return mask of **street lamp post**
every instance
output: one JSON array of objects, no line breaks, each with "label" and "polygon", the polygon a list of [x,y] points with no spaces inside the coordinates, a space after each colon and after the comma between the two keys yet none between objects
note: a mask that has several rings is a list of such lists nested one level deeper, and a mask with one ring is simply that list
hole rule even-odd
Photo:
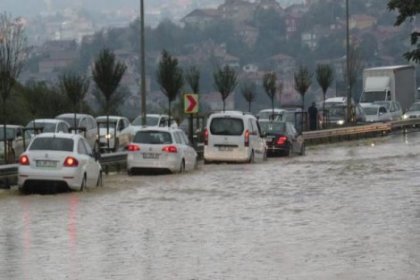
[{"label": "street lamp post", "polygon": [[141,112],[142,116],[141,120],[142,126],[146,126],[146,89],[145,68],[145,51],[144,24],[144,0],[140,0],[140,57],[141,85]]},{"label": "street lamp post", "polygon": [[346,85],[347,91],[346,89],[347,97],[347,118],[346,122],[349,123],[351,120],[351,98],[350,77],[350,70],[351,72],[350,65],[350,55],[349,24],[349,0],[346,0]]}]

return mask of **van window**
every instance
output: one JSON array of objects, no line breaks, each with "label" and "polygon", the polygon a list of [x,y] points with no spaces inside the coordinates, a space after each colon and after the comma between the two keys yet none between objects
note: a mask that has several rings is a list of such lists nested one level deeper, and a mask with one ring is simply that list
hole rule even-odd
[{"label": "van window", "polygon": [[211,120],[210,129],[211,134],[218,135],[242,135],[243,133],[244,127],[243,120],[239,118],[220,117],[216,117]]}]

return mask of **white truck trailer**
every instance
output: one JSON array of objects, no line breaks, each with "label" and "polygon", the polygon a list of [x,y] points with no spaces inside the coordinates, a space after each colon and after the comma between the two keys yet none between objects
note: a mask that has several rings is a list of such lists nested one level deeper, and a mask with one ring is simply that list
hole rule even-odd
[{"label": "white truck trailer", "polygon": [[367,68],[363,70],[363,92],[360,98],[360,102],[364,103],[378,101],[398,101],[401,105],[404,112],[408,109],[415,100],[416,96],[416,80],[415,67],[412,65],[397,65],[393,66],[390,66]]}]

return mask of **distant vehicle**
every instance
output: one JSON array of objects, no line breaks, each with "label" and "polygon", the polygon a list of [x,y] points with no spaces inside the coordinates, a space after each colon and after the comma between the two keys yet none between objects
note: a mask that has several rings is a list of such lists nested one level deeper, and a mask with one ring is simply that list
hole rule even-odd
[{"label": "distant vehicle", "polygon": [[403,112],[401,106],[398,101],[375,101],[374,104],[377,104],[386,107],[391,117],[391,120],[401,120],[403,116]]},{"label": "distant vehicle", "polygon": [[[169,120],[169,116],[168,115],[160,114],[146,114],[146,126],[149,127],[168,127]],[[142,116],[140,115],[134,119],[131,124],[133,126],[142,126]],[[170,126],[173,127],[177,127],[177,125],[174,119],[172,117],[171,119]]]},{"label": "distant vehicle", "polygon": [[135,135],[133,140],[127,147],[128,152],[127,159],[127,169],[129,176],[139,171],[149,170],[152,171],[166,171],[183,173],[186,170],[192,170],[196,168],[197,164],[197,153],[190,144],[186,135],[181,129],[166,127],[146,127],[136,129]]},{"label": "distant vehicle", "polygon": [[386,66],[369,68],[363,69],[363,91],[360,98],[360,103],[370,103],[378,101],[395,101],[400,103],[403,111],[407,110],[415,100],[416,96],[416,71],[414,65],[393,65],[391,66]]},{"label": "distant vehicle", "polygon": [[204,163],[217,162],[253,162],[257,159],[263,161],[266,157],[266,146],[265,141],[262,136],[260,127],[255,116],[250,114],[237,111],[228,111],[224,112],[214,113],[209,116],[204,134]]},{"label": "distant vehicle", "polygon": [[273,120],[284,121],[284,115],[287,111],[285,109],[275,108],[271,108],[267,109],[263,109],[258,112],[257,115],[256,114],[258,120]]},{"label": "distant vehicle", "polygon": [[361,103],[361,105],[363,109],[366,116],[366,121],[367,123],[378,122],[384,122],[391,121],[392,117],[390,113],[385,106],[377,104],[371,103]]},{"label": "distant vehicle", "polygon": [[[17,125],[11,125],[7,124],[6,127],[6,138],[3,130],[3,125],[0,125],[0,162],[15,163],[20,154],[24,151],[23,130],[23,126]],[[4,155],[4,144],[5,138],[11,145],[9,151],[7,160],[5,160]]]},{"label": "distant vehicle", "polygon": [[[324,106],[322,102],[319,109],[322,113],[322,108],[324,107],[326,113],[325,119],[325,123],[326,127],[330,128],[343,126],[346,122],[347,118],[347,97],[334,97],[332,98],[325,99]],[[363,123],[366,121],[366,117],[360,103],[355,103],[354,100],[351,100],[352,113],[350,118],[352,122],[359,123]],[[321,120],[323,119],[321,114]]]},{"label": "distant vehicle", "polygon": [[124,148],[128,145],[131,140],[131,136],[129,130],[130,124],[129,120],[125,117],[119,116],[109,116],[108,135],[107,132],[107,116],[97,116],[96,120],[98,127],[99,136],[98,137],[100,151],[104,151],[108,150],[108,138],[109,140],[109,150],[115,152]]},{"label": "distant vehicle", "polygon": [[31,188],[41,191],[52,186],[63,186],[75,190],[82,191],[85,187],[100,186],[102,183],[102,169],[97,157],[92,151],[91,147],[83,136],[79,134],[53,133],[42,133],[34,137],[31,141],[27,149],[19,158],[18,177],[18,185],[20,190],[25,191]]},{"label": "distant vehicle", "polygon": [[82,114],[67,113],[59,115],[55,119],[60,119],[65,121],[70,124],[70,129],[75,129],[79,130],[79,133],[83,135],[86,139],[91,147],[94,148],[96,144],[97,129],[97,125],[96,121],[94,117],[88,114]]},{"label": "distant vehicle", "polygon": [[258,122],[259,123],[264,134],[266,135],[267,153],[268,156],[279,155],[288,156],[294,154],[304,155],[305,151],[305,145],[303,135],[297,132],[293,124],[289,122],[271,121],[263,120]]},{"label": "distant vehicle", "polygon": [[403,116],[403,119],[411,119],[420,118],[420,102],[414,102]]},{"label": "distant vehicle", "polygon": [[36,134],[48,132],[52,132],[56,133],[60,132],[65,133],[69,133],[70,125],[65,121],[57,119],[35,119],[31,121],[25,126],[25,138],[30,137],[24,141],[28,140]]}]

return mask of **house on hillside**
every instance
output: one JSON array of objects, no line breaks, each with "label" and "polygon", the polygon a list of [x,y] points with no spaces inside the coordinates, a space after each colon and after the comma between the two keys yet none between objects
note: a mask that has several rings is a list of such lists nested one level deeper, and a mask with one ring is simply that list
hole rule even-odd
[{"label": "house on hillside", "polygon": [[219,6],[217,9],[222,18],[231,20],[234,22],[244,22],[252,18],[255,10],[255,4],[245,0],[225,0],[225,3]]},{"label": "house on hillside", "polygon": [[352,29],[356,29],[363,30],[371,28],[376,25],[377,21],[378,20],[374,17],[367,15],[356,14],[358,15],[352,15],[349,21],[349,28]]},{"label": "house on hillside", "polygon": [[44,73],[42,74],[58,72],[63,69],[72,65],[79,57],[78,48],[76,42],[73,40],[57,40],[53,41],[48,41],[42,46],[41,51],[43,58],[39,60],[38,67],[39,73]]}]

